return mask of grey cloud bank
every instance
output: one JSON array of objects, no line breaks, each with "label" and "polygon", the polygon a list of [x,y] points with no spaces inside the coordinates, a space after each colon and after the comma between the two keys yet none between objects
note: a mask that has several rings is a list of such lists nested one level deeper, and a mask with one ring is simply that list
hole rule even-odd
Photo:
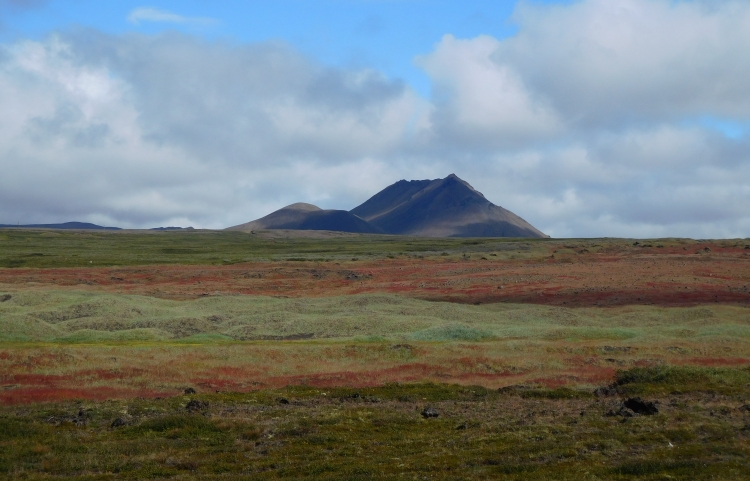
[{"label": "grey cloud bank", "polygon": [[443,177],[454,171],[496,203],[515,212],[551,236],[631,236],[750,237],[750,134],[728,136],[701,119],[712,118],[747,125],[750,118],[750,6],[747,2],[589,1],[554,6],[522,4],[514,16],[520,31],[511,39],[445,37],[428,53],[415,60],[433,80],[433,98],[423,99],[406,84],[369,69],[351,70],[327,67],[279,42],[247,45],[204,41],[180,34],[111,36],[90,29],[52,35],[41,42],[21,41],[0,48],[0,223],[36,223],[75,220],[127,227],[179,225],[220,228],[257,218],[292,202],[305,201],[327,208],[350,209],[395,180]]}]

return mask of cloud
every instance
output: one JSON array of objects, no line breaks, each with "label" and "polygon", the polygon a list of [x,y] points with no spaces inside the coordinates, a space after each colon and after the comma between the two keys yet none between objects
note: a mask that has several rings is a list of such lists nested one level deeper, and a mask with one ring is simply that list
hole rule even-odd
[{"label": "cloud", "polygon": [[81,220],[130,227],[189,225],[218,228],[246,222],[292,202],[307,201],[329,208],[352,208],[395,180],[442,177],[453,171],[483,192],[488,199],[513,211],[552,236],[632,236],[748,237],[750,231],[750,85],[746,81],[750,68],[750,4],[735,1],[587,0],[559,5],[521,3],[515,15],[519,33],[509,38],[443,36],[433,50],[415,59],[433,81],[433,95],[425,100],[406,84],[370,68],[330,68],[281,42],[232,44],[175,33],[115,36],[82,29],[39,41],[20,41],[0,48],[0,222],[43,222]]},{"label": "cloud", "polygon": [[[388,181],[374,170],[387,170],[382,159],[402,152],[407,130],[419,128],[418,113],[425,103],[401,82],[391,81],[372,70],[341,70],[322,66],[278,42],[240,46],[203,42],[181,34],[115,37],[92,31],[80,31],[65,37],[55,36],[44,42],[23,41],[5,49],[0,66],[0,101],[5,106],[0,115],[0,168],[8,174],[0,176],[0,217],[33,222],[56,218],[80,218],[127,226],[139,226],[182,222],[205,227],[224,227],[263,215],[304,193],[305,197],[335,207],[342,201],[354,205],[355,199]],[[348,177],[360,172],[356,185],[333,181],[339,174]]]},{"label": "cloud", "polygon": [[750,116],[750,84],[744,80],[750,76],[750,58],[743,54],[750,50],[750,3],[739,1],[715,1],[625,0],[621,1],[587,0],[568,5],[548,6],[522,3],[514,16],[520,27],[518,36],[504,42],[491,56],[498,66],[513,66],[521,75],[527,88],[542,95],[563,115],[576,125],[589,127],[603,124],[614,127],[640,121],[674,121],[686,117],[703,115],[709,112],[721,118],[746,119]]},{"label": "cloud", "polygon": [[435,109],[432,119],[438,136],[449,143],[457,143],[464,148],[470,148],[478,143],[487,145],[491,148],[513,147],[538,139],[549,138],[561,130],[561,122],[556,113],[540,99],[534,97],[513,65],[495,63],[491,57],[501,46],[501,42],[489,36],[483,36],[470,40],[460,40],[446,34],[432,54],[418,58],[417,62],[430,76],[433,82]]},{"label": "cloud", "polygon": [[491,198],[506,197],[499,201],[553,235],[626,235],[632,227],[633,235],[748,236],[750,199],[747,172],[750,161],[750,140],[744,127],[750,119],[750,57],[744,54],[750,51],[750,3],[733,1],[699,2],[656,0],[586,0],[564,5],[520,4],[514,16],[519,34],[502,41],[484,35],[470,40],[445,36],[431,53],[417,59],[434,81],[432,121],[439,151],[458,158],[463,168],[479,179],[476,183]]},{"label": "cloud", "polygon": [[149,7],[140,7],[131,11],[127,18],[129,22],[136,24],[143,22],[159,22],[183,24],[188,24],[211,25],[218,23],[217,19],[202,17],[187,17],[167,11]]}]

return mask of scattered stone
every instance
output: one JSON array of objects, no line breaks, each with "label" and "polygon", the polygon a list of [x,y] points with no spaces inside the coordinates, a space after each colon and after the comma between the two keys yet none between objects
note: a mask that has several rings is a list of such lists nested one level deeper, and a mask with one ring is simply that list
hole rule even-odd
[{"label": "scattered stone", "polygon": [[279,404],[290,404],[290,401],[288,399],[284,398],[281,398],[278,400]]},{"label": "scattered stone", "polygon": [[87,416],[83,408],[79,408],[79,411],[77,415],[72,418],[72,423],[73,421],[76,425],[77,426],[85,426],[87,423]]},{"label": "scattered stone", "polygon": [[630,409],[634,412],[638,414],[647,415],[653,415],[659,412],[654,402],[646,401],[638,397],[627,399],[624,403],[625,407]]},{"label": "scattered stone", "polygon": [[196,394],[196,390],[194,388],[190,387],[189,387],[185,389],[184,392],[185,395]]},{"label": "scattered stone", "polygon": [[186,405],[186,409],[191,412],[200,411],[208,409],[209,403],[206,401],[196,400],[194,399],[189,401]]},{"label": "scattered stone", "polygon": [[1,296],[0,297],[0,302],[5,302],[13,298],[12,297],[10,294],[6,294]]},{"label": "scattered stone", "polygon": [[426,419],[429,418],[437,418],[439,415],[438,411],[433,408],[429,407],[425,407],[421,413],[422,417]]},{"label": "scattered stone", "polygon": [[125,420],[121,417],[117,417],[111,424],[111,428],[116,428],[124,426],[127,424]]}]

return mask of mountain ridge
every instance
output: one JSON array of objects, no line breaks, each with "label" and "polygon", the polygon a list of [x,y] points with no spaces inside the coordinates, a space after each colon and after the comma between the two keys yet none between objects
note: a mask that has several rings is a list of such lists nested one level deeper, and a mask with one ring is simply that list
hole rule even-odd
[{"label": "mountain ridge", "polygon": [[289,205],[255,221],[231,227],[226,230],[250,231],[268,229],[315,230],[328,230],[345,232],[372,233],[434,237],[524,237],[539,238],[548,237],[516,214],[492,203],[480,192],[453,173],[443,179],[425,180],[401,180],[385,188],[351,211],[325,210],[311,204],[300,203]]}]

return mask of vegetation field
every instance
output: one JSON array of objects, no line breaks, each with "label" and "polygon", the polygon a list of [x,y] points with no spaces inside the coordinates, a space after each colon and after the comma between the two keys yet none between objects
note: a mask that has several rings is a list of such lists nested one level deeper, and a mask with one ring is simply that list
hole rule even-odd
[{"label": "vegetation field", "polygon": [[0,368],[0,476],[22,479],[49,479],[63,476],[84,479],[386,479],[748,479],[750,420],[750,240],[727,241],[588,239],[583,240],[439,239],[282,232],[72,232],[0,229]]}]

